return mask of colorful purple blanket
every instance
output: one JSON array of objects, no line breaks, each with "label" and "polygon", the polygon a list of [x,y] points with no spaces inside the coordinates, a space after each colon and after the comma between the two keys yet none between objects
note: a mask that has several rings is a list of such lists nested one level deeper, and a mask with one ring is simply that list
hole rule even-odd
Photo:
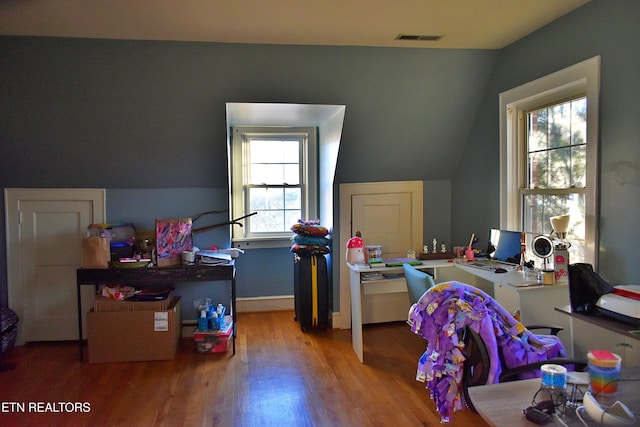
[{"label": "colorful purple blanket", "polygon": [[463,283],[453,281],[439,284],[431,288],[410,308],[408,319],[412,331],[427,341],[427,349],[419,360],[416,380],[426,382],[431,397],[435,402],[443,422],[448,422],[455,411],[466,407],[461,396],[464,360],[464,345],[460,333],[468,326],[478,333],[484,341],[490,356],[489,376],[487,384],[497,383],[502,369],[499,352],[503,355],[505,368],[511,368],[534,362],[557,357],[567,357],[563,346],[556,336],[536,335],[528,330],[491,297],[480,289]]}]

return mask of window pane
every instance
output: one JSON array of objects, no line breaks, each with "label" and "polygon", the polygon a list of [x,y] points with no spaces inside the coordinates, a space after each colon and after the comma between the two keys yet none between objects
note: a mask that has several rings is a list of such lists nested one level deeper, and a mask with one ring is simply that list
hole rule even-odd
[{"label": "window pane", "polygon": [[549,176],[550,180],[549,184],[549,188],[567,188],[571,186],[571,148],[561,148],[550,151],[550,168],[551,168]]},{"label": "window pane", "polygon": [[250,210],[253,211],[264,209],[272,210],[275,209],[282,209],[284,206],[284,188],[272,188],[250,187],[249,192]]},{"label": "window pane", "polygon": [[582,146],[572,147],[572,185],[574,185],[578,188],[584,188],[586,184],[586,145],[580,145]]},{"label": "window pane", "polygon": [[252,232],[264,232],[285,231],[284,224],[284,211],[257,211],[257,214],[251,217],[250,227]]},{"label": "window pane", "polygon": [[268,197],[268,201],[267,205],[268,209],[284,209],[284,189],[280,188],[278,189],[268,189],[267,192]]},{"label": "window pane", "polygon": [[290,227],[298,221],[301,217],[301,210],[269,210],[265,211],[257,211],[257,214],[251,217],[250,227],[251,233],[283,232],[290,231]]},{"label": "window pane", "polygon": [[570,233],[579,238],[584,238],[584,233],[583,229],[584,223],[584,195],[575,193],[566,195],[546,195],[536,194],[524,196],[525,230],[533,233],[546,234],[551,234],[552,230],[550,219],[553,216],[570,214],[571,218],[570,223]]},{"label": "window pane", "polygon": [[296,185],[300,184],[300,168],[298,164],[284,164],[283,167],[283,174],[284,172],[283,183],[291,185]]},{"label": "window pane", "polygon": [[524,212],[524,230],[535,235],[541,234],[550,235],[553,231],[550,220],[551,216],[570,214],[570,222],[566,240],[571,245],[570,252],[570,258],[571,262],[580,262],[584,260],[585,248],[585,195],[576,193],[567,195],[543,195],[537,194],[524,196],[523,200]]},{"label": "window pane", "polygon": [[249,183],[257,185],[264,184],[283,184],[283,166],[280,164],[251,164],[249,173],[250,177]]},{"label": "window pane", "polygon": [[528,150],[529,152],[542,150],[547,148],[547,109],[540,110],[529,113],[528,128]]},{"label": "window pane", "polygon": [[257,185],[263,184],[276,185],[286,183],[292,185],[296,185],[300,183],[300,165],[299,161],[300,140],[288,141],[250,139],[249,144],[250,161],[248,165],[249,183]]},{"label": "window pane", "polygon": [[290,141],[249,139],[249,150],[252,162],[273,163],[299,163],[300,140],[292,140]]},{"label": "window pane", "polygon": [[285,212],[285,221],[286,225],[285,226],[286,230],[290,230],[290,227],[296,223],[301,217],[302,212],[300,211],[302,210],[288,210],[286,211]]},{"label": "window pane", "polygon": [[547,188],[548,179],[547,174],[548,169],[547,158],[548,155],[546,151],[542,151],[529,154],[529,184],[528,188]]},{"label": "window pane", "polygon": [[258,212],[253,216],[249,226],[251,232],[286,232],[302,216],[302,192],[301,188],[278,187],[274,188],[268,187],[248,187],[250,212]]},{"label": "window pane", "polygon": [[586,133],[587,105],[586,98],[582,98],[571,102],[572,116],[571,120],[572,136],[572,145],[585,144],[586,142]]},{"label": "window pane", "polygon": [[563,103],[550,108],[549,109],[549,147],[552,148],[570,145],[571,141],[571,111],[569,103]]},{"label": "window pane", "polygon": [[282,163],[284,160],[284,147],[282,141],[264,140],[250,139],[250,154],[252,162],[273,163]]},{"label": "window pane", "polygon": [[524,230],[536,234],[544,234],[543,228],[544,218],[544,201],[543,197],[536,195],[525,195],[523,200],[524,212]]},{"label": "window pane", "polygon": [[249,188],[249,203],[250,211],[252,212],[265,209],[267,208],[267,188]]},{"label": "window pane", "polygon": [[300,155],[300,142],[297,140],[293,141],[283,141],[283,162],[288,163],[299,163]]},{"label": "window pane", "polygon": [[302,205],[301,200],[301,188],[285,188],[285,209],[291,209],[300,210]]}]

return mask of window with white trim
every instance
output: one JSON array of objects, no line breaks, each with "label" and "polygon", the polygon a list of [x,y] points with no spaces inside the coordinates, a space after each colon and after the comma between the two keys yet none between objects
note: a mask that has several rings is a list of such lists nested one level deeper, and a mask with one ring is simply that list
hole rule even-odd
[{"label": "window with white trim", "polygon": [[316,128],[255,127],[234,127],[232,134],[232,202],[234,218],[254,214],[244,219],[244,227],[234,227],[233,236],[234,242],[251,242],[251,247],[269,247],[290,245],[291,227],[300,218],[316,218],[317,180],[317,135]]},{"label": "window with white trim", "polygon": [[543,234],[548,235],[553,231],[550,220],[552,216],[570,214],[570,224],[566,240],[570,243],[570,262],[587,262],[596,267],[597,253],[597,227],[599,78],[600,58],[596,57],[558,72],[500,94],[501,142],[501,228],[522,230],[533,235]]},{"label": "window with white trim", "polygon": [[569,225],[565,239],[571,244],[571,259],[576,262],[584,262],[585,235],[586,147],[586,127],[587,109],[586,96],[576,98],[523,113],[526,123],[526,132],[524,138],[526,159],[524,166],[526,175],[524,186],[520,190],[523,208],[523,229],[533,234],[551,235],[553,231],[551,217],[570,214]]}]

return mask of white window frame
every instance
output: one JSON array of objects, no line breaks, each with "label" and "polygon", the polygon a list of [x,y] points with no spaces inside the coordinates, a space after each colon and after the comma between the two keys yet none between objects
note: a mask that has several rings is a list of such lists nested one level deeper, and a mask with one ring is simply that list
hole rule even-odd
[{"label": "white window frame", "polygon": [[585,261],[597,269],[598,227],[598,192],[599,170],[598,148],[599,134],[600,57],[597,56],[549,75],[501,93],[499,97],[500,135],[500,227],[506,229],[521,230],[523,222],[522,217],[523,209],[520,191],[526,181],[524,158],[526,151],[523,141],[526,130],[526,116],[524,112],[530,111],[538,107],[582,95],[587,97],[587,126],[585,216]]},{"label": "white window frame", "polygon": [[[300,160],[302,196],[301,217],[307,219],[317,219],[318,181],[318,160],[317,129],[313,127],[266,127],[238,126],[232,128],[231,153],[231,195],[232,217],[237,218],[252,214],[248,210],[248,202],[245,189],[244,156],[244,142],[247,137],[259,137],[272,138],[278,135],[287,135],[302,136],[302,143]],[[245,227],[233,226],[232,239],[234,246],[246,249],[253,249],[291,246],[291,232],[287,231],[279,233],[249,233],[251,217],[249,215],[244,221]]]}]

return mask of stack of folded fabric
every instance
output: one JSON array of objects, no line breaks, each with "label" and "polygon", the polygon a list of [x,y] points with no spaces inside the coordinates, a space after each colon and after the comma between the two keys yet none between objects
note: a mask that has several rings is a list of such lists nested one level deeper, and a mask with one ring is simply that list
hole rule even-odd
[{"label": "stack of folded fabric", "polygon": [[305,221],[299,218],[298,222],[291,227],[291,231],[295,233],[291,238],[293,244],[290,251],[300,256],[308,256],[320,254],[326,254],[330,252],[330,245],[329,232],[327,228],[320,225],[319,220],[311,220]]}]

